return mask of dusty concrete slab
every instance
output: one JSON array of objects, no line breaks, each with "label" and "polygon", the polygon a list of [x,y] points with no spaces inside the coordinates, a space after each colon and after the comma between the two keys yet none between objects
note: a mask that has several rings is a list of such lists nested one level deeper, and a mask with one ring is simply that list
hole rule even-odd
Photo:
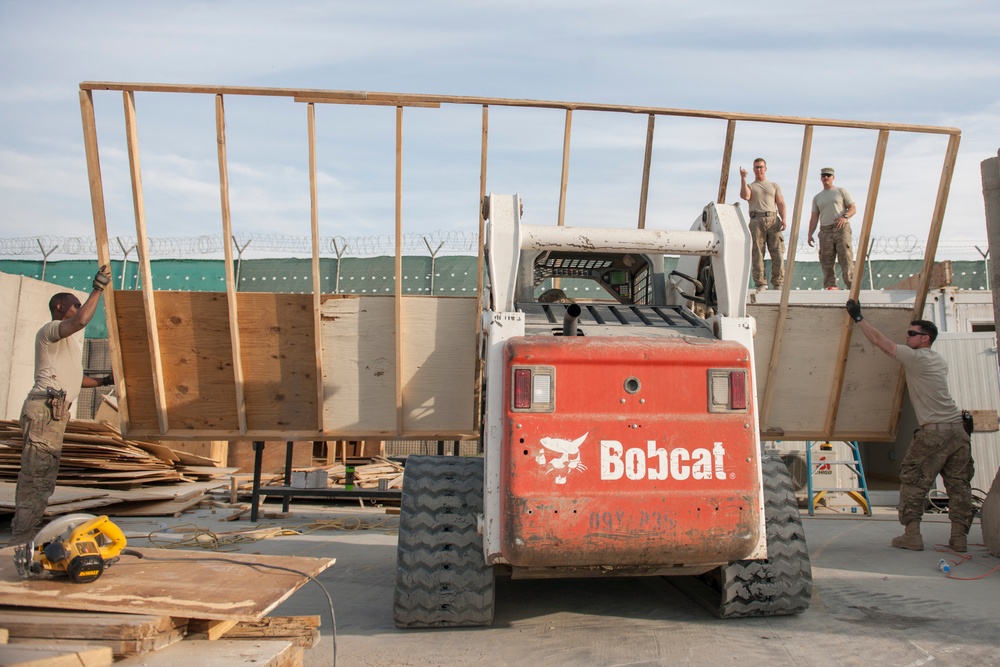
[{"label": "dusty concrete slab", "polygon": [[[958,555],[936,552],[933,543],[946,543],[950,527],[945,516],[929,514],[924,523],[927,548],[923,553],[889,548],[889,540],[901,530],[893,511],[877,508],[875,517],[827,513],[804,519],[814,570],[815,591],[812,608],[803,615],[786,618],[719,621],[662,579],[628,579],[540,581],[499,581],[495,622],[492,628],[402,632],[394,627],[391,613],[396,543],[396,519],[378,508],[332,507],[295,502],[289,518],[252,524],[226,521],[204,509],[173,519],[121,519],[134,547],[148,546],[142,535],[161,526],[188,524],[219,532],[276,526],[288,529],[281,535],[238,545],[240,552],[337,559],[337,565],[317,577],[332,595],[336,615],[338,664],[387,667],[429,665],[710,665],[731,664],[1000,666],[1000,572],[971,582],[947,577],[936,567],[940,557],[958,561]],[[275,610],[273,615],[323,615],[322,641],[304,655],[307,667],[331,664],[332,635],[324,592],[310,582]],[[986,574],[1000,563],[985,550],[978,522],[970,535],[969,557],[953,571],[955,577],[971,578]]]}]

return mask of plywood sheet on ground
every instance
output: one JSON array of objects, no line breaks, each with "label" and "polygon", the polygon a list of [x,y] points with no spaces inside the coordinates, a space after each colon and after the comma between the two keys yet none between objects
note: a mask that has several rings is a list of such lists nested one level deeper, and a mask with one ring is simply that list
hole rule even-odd
[{"label": "plywood sheet on ground", "polygon": [[[259,620],[309,580],[305,575],[315,576],[334,564],[335,559],[234,554],[216,555],[201,551],[136,549],[146,557],[141,559],[125,556],[97,580],[84,586],[73,586],[64,579],[47,579],[23,580],[16,573],[12,560],[13,548],[0,549],[0,605],[27,606],[42,608],[165,615],[188,618],[246,621]],[[305,574],[293,574],[288,568]],[[271,569],[269,565],[287,569]]]},{"label": "plywood sheet on ground", "polygon": [[11,667],[111,667],[113,660],[112,648],[106,646],[96,647],[84,647],[76,648],[69,646],[60,647],[28,644],[9,644],[0,646],[0,664]]},{"label": "plywood sheet on ground", "polygon": [[221,640],[213,641],[205,640],[186,640],[154,653],[130,657],[115,664],[119,667],[174,667],[178,665],[196,665],[200,667],[230,667],[234,665],[254,665],[254,667],[302,667],[302,649],[286,641],[280,640]]},{"label": "plywood sheet on ground", "polygon": [[[766,434],[770,430],[784,433],[784,439],[823,439],[827,413],[832,402],[841,336],[849,325],[842,307],[819,305],[789,305],[782,337],[781,358],[778,364],[770,410],[762,416],[761,431]],[[899,364],[872,345],[856,327],[851,327],[851,339],[834,433],[830,439],[863,440],[892,439],[898,415],[891,409],[902,384]],[[757,304],[748,306],[748,313],[758,321],[755,345],[759,402],[765,397],[778,312],[778,305]],[[902,341],[911,317],[909,308],[870,308],[865,311],[866,318],[893,340]]]}]

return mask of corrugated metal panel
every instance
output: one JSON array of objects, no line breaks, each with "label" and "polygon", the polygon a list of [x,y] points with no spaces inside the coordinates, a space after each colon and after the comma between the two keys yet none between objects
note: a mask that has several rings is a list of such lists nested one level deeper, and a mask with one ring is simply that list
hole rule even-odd
[{"label": "corrugated metal panel", "polygon": [[[997,338],[994,333],[962,333],[958,334],[942,334],[934,344],[934,349],[944,356],[949,366],[949,382],[953,397],[959,406],[966,409],[1000,410],[1000,371],[998,371]],[[973,434],[972,450],[976,471],[972,483],[973,487],[982,491],[983,495],[988,491],[1000,466],[1000,432],[982,433]],[[939,480],[939,488],[944,489]]]}]

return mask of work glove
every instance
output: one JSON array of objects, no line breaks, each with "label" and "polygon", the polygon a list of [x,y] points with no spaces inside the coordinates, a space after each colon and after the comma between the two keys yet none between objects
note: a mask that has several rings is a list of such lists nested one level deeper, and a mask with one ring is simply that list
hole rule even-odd
[{"label": "work glove", "polygon": [[111,275],[107,265],[102,265],[94,278],[93,285],[93,289],[99,291],[103,291],[106,286],[110,283]]},{"label": "work glove", "polygon": [[849,299],[846,303],[845,307],[849,314],[855,322],[860,322],[863,318],[860,304],[852,299]]},{"label": "work glove", "polygon": [[113,373],[111,373],[99,379],[101,387],[111,386],[115,384]]}]

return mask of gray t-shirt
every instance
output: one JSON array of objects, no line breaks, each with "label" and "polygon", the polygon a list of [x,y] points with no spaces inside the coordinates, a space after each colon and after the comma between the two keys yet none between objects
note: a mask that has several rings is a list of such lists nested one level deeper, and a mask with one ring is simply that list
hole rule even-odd
[{"label": "gray t-shirt", "polygon": [[847,211],[851,204],[855,203],[849,192],[845,188],[834,187],[830,189],[824,189],[814,197],[812,204],[812,212],[819,213],[820,227],[826,227],[834,225],[837,218]]},{"label": "gray t-shirt", "polygon": [[751,212],[757,211],[777,213],[775,199],[782,194],[780,185],[765,179],[760,181],[754,181],[749,184],[751,194],[748,207]]},{"label": "gray t-shirt", "polygon": [[66,391],[66,403],[73,403],[80,393],[83,376],[82,359],[82,331],[66,338],[59,338],[59,329],[60,321],[54,320],[42,326],[36,334],[35,343],[35,383],[31,392],[44,392],[49,388]]},{"label": "gray t-shirt", "polygon": [[905,371],[908,394],[918,422],[921,426],[930,423],[953,423],[961,421],[961,412],[954,402],[949,392],[947,363],[941,355],[929,348],[912,349],[905,345],[896,344],[896,359],[902,363]]}]

